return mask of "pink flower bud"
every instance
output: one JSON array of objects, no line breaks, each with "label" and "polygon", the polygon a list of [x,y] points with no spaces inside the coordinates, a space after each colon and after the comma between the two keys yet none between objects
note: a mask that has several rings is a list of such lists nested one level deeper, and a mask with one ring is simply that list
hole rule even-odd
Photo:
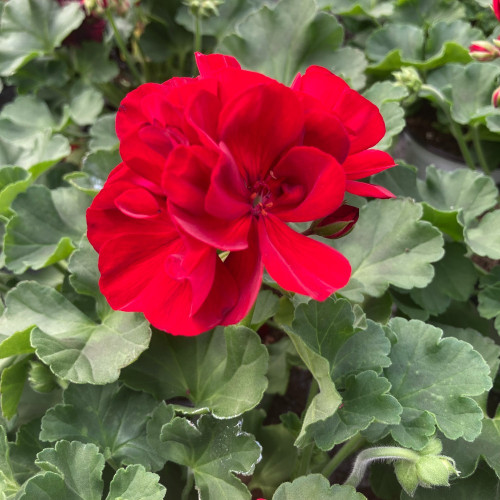
[{"label": "pink flower bud", "polygon": [[336,239],[346,235],[350,232],[357,221],[359,217],[359,208],[348,205],[343,205],[331,214],[324,218],[312,228],[312,233],[331,239]]},{"label": "pink flower bud", "polygon": [[500,55],[500,50],[491,43],[487,41],[474,41],[469,47],[469,53],[472,58],[479,61],[491,61]]},{"label": "pink flower bud", "polygon": [[499,87],[493,92],[492,97],[492,105],[497,108],[500,107],[500,87]]}]

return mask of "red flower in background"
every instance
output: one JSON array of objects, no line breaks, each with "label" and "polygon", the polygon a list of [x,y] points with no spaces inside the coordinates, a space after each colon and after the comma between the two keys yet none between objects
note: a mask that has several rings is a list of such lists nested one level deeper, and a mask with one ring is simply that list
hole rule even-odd
[{"label": "red flower in background", "polygon": [[500,21],[500,0],[493,0],[493,4],[492,4],[494,12],[498,20]]},{"label": "red flower in background", "polygon": [[234,57],[197,54],[199,78],[174,78],[162,84],[144,84],[126,96],[118,112],[116,125],[123,162],[115,169],[88,211],[88,237],[100,255],[101,289],[114,309],[143,312],[153,325],[174,334],[194,335],[219,324],[234,324],[247,314],[260,288],[263,266],[282,288],[323,300],[347,283],[350,276],[350,264],[337,250],[292,230],[287,223],[313,221],[337,213],[347,192],[363,196],[392,197],[385,189],[358,180],[394,165],[392,158],[382,151],[368,149],[380,140],[386,131],[379,110],[329,71],[313,66],[289,88],[261,74],[242,70]]}]

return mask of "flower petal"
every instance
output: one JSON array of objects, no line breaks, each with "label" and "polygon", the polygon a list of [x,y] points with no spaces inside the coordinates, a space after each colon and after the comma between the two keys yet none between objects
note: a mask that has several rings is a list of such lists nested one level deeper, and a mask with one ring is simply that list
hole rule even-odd
[{"label": "flower petal", "polygon": [[346,160],[343,164],[347,179],[354,180],[364,178],[377,173],[391,167],[395,166],[395,163],[393,159],[388,153],[378,150],[372,150],[370,149],[348,156]]},{"label": "flower petal", "polygon": [[160,206],[157,199],[147,190],[140,187],[124,190],[115,200],[116,207],[124,214],[130,217],[140,219],[155,217],[161,212]]},{"label": "flower petal", "polygon": [[271,277],[282,287],[290,291],[310,296],[316,300],[324,300],[337,290],[345,286],[350,278],[351,268],[347,259],[339,252],[322,243],[297,233],[275,217],[269,215],[260,219],[258,224],[259,236],[259,243],[264,264]]},{"label": "flower petal", "polygon": [[397,197],[384,187],[378,185],[374,185],[362,182],[347,180],[346,183],[346,191],[352,194],[365,197],[384,198],[394,198]]},{"label": "flower petal", "polygon": [[201,77],[206,78],[214,76],[221,70],[229,67],[238,69],[242,69],[240,65],[234,57],[220,54],[215,54],[205,55],[199,52],[195,52],[196,63]]},{"label": "flower petal", "polygon": [[219,127],[219,135],[220,139],[231,153],[243,176],[251,184],[264,177],[267,172],[283,151],[297,143],[303,130],[304,120],[301,105],[299,101],[292,91],[283,85],[272,82],[253,87],[225,104],[220,114]]},{"label": "flower petal", "polygon": [[[286,221],[302,222],[314,220],[328,215],[342,204],[344,198],[345,184],[345,175],[342,167],[335,158],[315,148],[302,146],[292,148],[283,156],[277,165],[272,171],[272,176],[277,188],[285,191],[285,195],[277,197],[275,205],[270,209],[273,214]],[[301,200],[295,199],[290,203],[295,196],[290,197],[286,195],[287,191],[293,193],[298,185],[303,193]]]}]

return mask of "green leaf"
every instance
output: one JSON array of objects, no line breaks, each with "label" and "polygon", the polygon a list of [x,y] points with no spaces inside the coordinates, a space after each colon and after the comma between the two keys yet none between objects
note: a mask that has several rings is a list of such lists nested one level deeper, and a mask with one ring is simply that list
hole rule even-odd
[{"label": "green leaf", "polygon": [[319,474],[310,474],[299,478],[290,483],[284,483],[278,488],[272,498],[272,500],[303,500],[307,498],[318,500],[366,500],[365,496],[358,492],[351,486],[334,484],[332,487],[325,477]]},{"label": "green leaf", "polygon": [[389,394],[391,386],[387,379],[380,377],[373,371],[367,371],[347,378],[345,390],[342,394],[342,407],[331,417],[322,422],[313,423],[307,430],[309,434],[314,435],[315,442],[320,449],[329,450],[335,445],[343,442],[365,429],[374,421],[395,425],[399,424],[402,407],[394,397]]},{"label": "green leaf", "polygon": [[150,327],[141,315],[110,310],[100,323],[96,323],[85,315],[53,288],[33,282],[22,282],[9,292],[6,297],[6,309],[0,321],[1,331],[7,335],[26,330],[36,325],[31,334],[31,344],[36,350],[37,355],[59,377],[78,383],[87,383],[102,384],[112,382],[118,378],[120,369],[134,361],[140,353],[146,349],[150,338]]},{"label": "green leaf", "polygon": [[262,290],[258,295],[256,300],[251,322],[252,325],[258,325],[259,327],[263,324],[270,318],[276,314],[279,308],[279,296],[275,294],[269,290]]},{"label": "green leaf", "polygon": [[91,138],[89,142],[89,152],[95,152],[101,150],[111,151],[118,149],[119,142],[115,130],[115,124],[116,114],[100,116],[91,127],[89,133]]},{"label": "green leaf", "polygon": [[116,62],[110,60],[110,47],[102,43],[86,41],[79,46],[74,48],[72,54],[74,57],[74,67],[84,81],[95,83],[105,83],[116,77],[119,73],[119,69]]},{"label": "green leaf", "polygon": [[106,500],[161,500],[165,497],[166,489],[163,485],[159,484],[160,477],[156,474],[147,471],[140,465],[130,465],[125,469],[119,469],[110,484],[110,490]]},{"label": "green leaf", "polygon": [[43,418],[40,439],[51,442],[63,439],[95,444],[109,461],[115,465],[140,463],[150,470],[160,470],[165,463],[147,443],[146,430],[147,421],[158,404],[155,399],[144,393],[139,393],[115,383],[102,386],[84,385],[71,385],[64,391],[63,402],[48,411]]},{"label": "green leaf", "polygon": [[354,89],[358,90],[364,87],[366,82],[366,76],[365,71],[368,64],[364,52],[354,47],[346,46],[336,50],[329,55],[329,62],[328,67],[332,72],[341,77]]},{"label": "green leaf", "polygon": [[0,333],[1,342],[0,345],[0,358],[5,358],[16,355],[22,354],[26,354],[34,352],[34,348],[30,345],[30,339],[31,327],[25,330],[17,332],[9,336]]},{"label": "green leaf", "polygon": [[391,168],[381,172],[371,177],[372,182],[383,186],[390,190],[394,194],[399,197],[408,197],[420,202],[421,198],[417,188],[417,169],[410,165],[400,162],[399,164]]},{"label": "green leaf", "polygon": [[443,254],[443,239],[441,233],[427,222],[419,221],[423,211],[419,205],[408,199],[398,199],[396,200],[375,200],[361,207],[359,220],[350,234],[334,242],[327,241],[349,259],[352,269],[351,281],[339,293],[354,301],[362,302],[364,295],[379,297],[386,291],[390,284],[406,289],[425,286],[432,280],[434,272],[431,262],[439,260]]},{"label": "green leaf", "polygon": [[74,243],[78,242],[86,229],[85,211],[90,204],[91,199],[86,195],[71,188],[61,188],[54,190],[50,190],[44,186],[32,186],[26,192],[19,195],[14,202],[12,207],[16,214],[7,224],[4,242],[5,261],[8,268],[18,274],[24,272],[27,268],[40,269],[68,257],[75,248]]},{"label": "green leaf", "polygon": [[480,220],[478,224],[468,227],[465,233],[465,240],[473,252],[479,255],[488,257],[494,259],[500,259],[500,210],[495,210],[488,213]]},{"label": "green leaf", "polygon": [[371,0],[318,0],[319,7],[330,7],[334,13],[349,16],[367,16],[375,18],[386,16],[390,16],[393,12],[394,7],[391,2],[387,1],[375,2]]},{"label": "green leaf", "polygon": [[498,266],[493,269],[491,273],[481,279],[480,284],[481,290],[478,294],[478,310],[482,317],[490,319],[491,318],[497,317],[495,324],[496,328],[500,333],[500,266]]},{"label": "green leaf", "polygon": [[412,300],[424,309],[428,311],[433,315],[437,315],[445,311],[450,304],[452,299],[460,301],[466,301],[472,295],[478,276],[473,263],[465,256],[466,250],[462,244],[456,243],[447,243],[445,246],[445,256],[435,264],[435,277],[429,286],[424,289],[413,289],[410,293]]},{"label": "green leaf", "polygon": [[0,214],[6,214],[9,210],[12,202],[18,194],[25,191],[32,183],[34,179],[30,173],[24,169],[20,167],[5,166],[0,168]]},{"label": "green leaf", "polygon": [[24,359],[16,363],[3,369],[1,375],[0,388],[2,413],[4,417],[10,420],[16,414],[18,405],[27,379],[29,368],[29,359]]},{"label": "green leaf", "polygon": [[70,94],[69,112],[70,116],[75,123],[79,125],[88,125],[93,124],[104,107],[104,99],[101,93],[93,87],[82,82],[79,82],[72,87]]},{"label": "green leaf", "polygon": [[466,224],[489,209],[495,206],[498,195],[498,191],[492,178],[477,172],[466,169],[459,169],[449,173],[431,166],[427,168],[425,181],[418,181],[418,189],[423,200],[436,209],[444,211],[461,211]]},{"label": "green leaf", "polygon": [[50,0],[11,0],[5,6],[2,17],[2,23],[0,31],[0,75],[6,76],[14,74],[18,68],[37,56],[50,54],[60,45],[64,38],[81,24],[85,16],[83,11],[77,3],[70,3],[62,7]]},{"label": "green leaf", "polygon": [[189,467],[193,473],[200,500],[208,500],[214,498],[221,500],[250,500],[251,496],[245,485],[232,474],[240,474],[247,475],[252,474],[256,463],[260,460],[261,448],[252,436],[241,431],[241,422],[234,420],[218,420],[208,415],[202,415],[198,420],[196,426],[184,418],[176,417],[162,428],[161,439],[167,444],[166,451],[167,460]]},{"label": "green leaf", "polygon": [[9,449],[9,445],[6,434],[5,428],[0,424],[0,496],[2,499],[11,498],[11,496],[15,495],[19,489],[19,485],[15,478],[11,463]]},{"label": "green leaf", "polygon": [[[285,83],[290,83],[296,72],[302,71],[311,64],[319,64],[331,67],[330,56],[340,45],[343,37],[343,29],[333,16],[318,11],[314,0],[282,0],[271,7],[265,5],[250,14],[236,26],[235,33],[225,36],[217,47],[218,51],[235,55],[244,67],[260,72]],[[262,53],[267,53],[267,57],[263,58]],[[269,52],[269,46],[274,49]]]},{"label": "green leaf", "polygon": [[288,386],[291,368],[292,366],[292,360],[297,354],[289,338],[286,336],[278,341],[267,345],[269,356],[268,371],[266,375],[268,380],[268,386],[266,390],[266,394],[277,394],[284,395]]},{"label": "green leaf", "polygon": [[391,350],[391,366],[384,370],[385,375],[392,385],[391,393],[402,405],[404,409],[401,425],[391,427],[391,434],[402,446],[420,449],[424,446],[435,425],[450,439],[462,437],[468,441],[473,441],[480,433],[483,413],[478,405],[470,396],[478,396],[491,387],[489,368],[479,353],[473,350],[471,345],[454,338],[441,338],[442,330],[416,320],[408,321],[401,318],[394,318],[389,324],[390,329],[397,339]]},{"label": "green leaf", "polygon": [[101,478],[101,473],[104,467],[104,458],[98,451],[97,447],[92,444],[84,444],[77,442],[60,441],[52,448],[45,449],[38,454],[36,463],[43,472],[31,478],[24,486],[24,493],[20,496],[20,500],[53,500],[57,498],[67,500],[101,500],[102,496],[103,482]]},{"label": "green leaf", "polygon": [[187,398],[192,403],[188,406],[177,406],[178,410],[189,413],[199,413],[208,410],[220,418],[228,418],[236,416],[255,407],[260,401],[267,385],[266,377],[268,353],[257,334],[248,328],[234,326],[223,329],[219,328],[196,337],[177,337],[161,334],[153,335],[151,347],[133,365],[123,371],[122,378],[129,387],[151,393],[159,400],[180,397]]}]

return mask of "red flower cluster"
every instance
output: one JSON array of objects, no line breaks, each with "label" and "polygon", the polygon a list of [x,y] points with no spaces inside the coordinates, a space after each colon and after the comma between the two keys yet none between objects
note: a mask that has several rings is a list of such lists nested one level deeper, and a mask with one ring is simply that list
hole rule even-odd
[{"label": "red flower cluster", "polygon": [[[349,87],[344,81],[322,67],[310,67],[304,75],[298,75],[290,88],[258,73],[242,70],[234,57],[196,54],[200,76],[196,78],[174,78],[162,84],[145,84],[128,94],[118,110],[116,126],[123,163],[117,166],[87,212],[89,240],[99,253],[100,287],[113,309],[143,312],[154,326],[176,335],[196,335],[219,324],[234,324],[244,317],[254,302],[261,285],[263,266],[282,288],[323,300],[348,282],[351,268],[345,257],[328,246],[292,230],[287,223],[313,221],[330,216],[329,224],[343,203],[345,192],[372,197],[392,197],[385,189],[358,180],[395,165],[391,157],[382,151],[368,149],[381,139],[386,129],[378,108]],[[342,210],[338,218],[347,226],[346,217]]]}]

